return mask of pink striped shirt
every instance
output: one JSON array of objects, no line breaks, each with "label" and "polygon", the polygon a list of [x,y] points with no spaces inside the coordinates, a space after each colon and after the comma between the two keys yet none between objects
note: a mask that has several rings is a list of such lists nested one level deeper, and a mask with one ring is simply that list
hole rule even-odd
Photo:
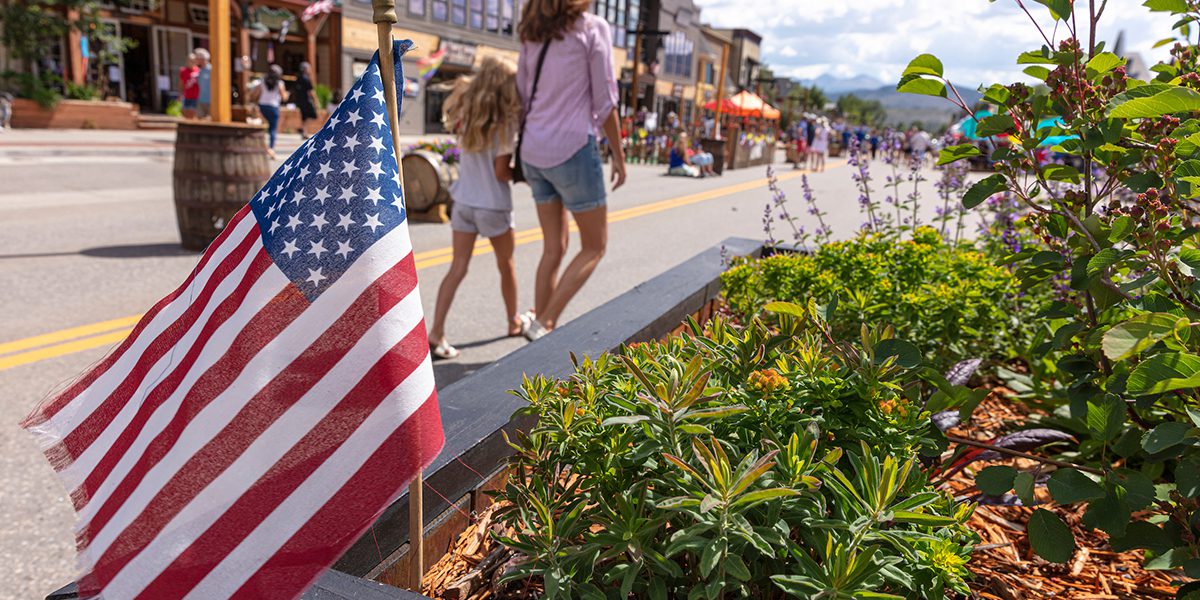
[{"label": "pink striped shirt", "polygon": [[589,136],[598,134],[602,123],[618,102],[618,89],[613,70],[611,32],[608,22],[595,15],[585,12],[560,38],[552,41],[548,50],[532,106],[527,107],[542,42],[523,42],[520,53],[517,82],[522,101],[528,111],[521,154],[524,162],[539,168],[550,168],[564,163],[586,144]]}]

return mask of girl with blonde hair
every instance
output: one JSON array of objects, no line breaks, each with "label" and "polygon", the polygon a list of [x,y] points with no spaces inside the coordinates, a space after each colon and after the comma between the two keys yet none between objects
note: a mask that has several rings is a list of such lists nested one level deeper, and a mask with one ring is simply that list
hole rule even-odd
[{"label": "girl with blonde hair", "polygon": [[[625,160],[617,111],[618,94],[612,59],[612,33],[606,20],[588,12],[590,0],[527,0],[518,29],[522,43],[519,59],[518,85],[523,105],[523,127],[517,151],[525,179],[531,186],[545,245],[536,276],[535,313],[526,315],[531,321],[524,335],[534,341],[556,327],[563,311],[591,275],[604,255],[607,241],[606,185],[597,140],[601,136],[605,137],[612,152],[612,190],[621,186],[625,179]],[[579,229],[581,249],[560,274],[559,270],[567,249],[569,211]]]},{"label": "girl with blonde hair", "polygon": [[445,335],[445,322],[455,294],[468,269],[478,234],[488,238],[496,258],[508,323],[508,336],[520,336],[526,324],[518,314],[516,272],[514,256],[514,224],[510,182],[512,178],[510,163],[514,137],[520,117],[520,106],[516,84],[516,69],[512,64],[493,57],[484,58],[475,76],[460,78],[444,105],[443,121],[450,132],[456,135],[461,152],[459,178],[450,189],[454,202],[451,218],[452,238],[452,261],[448,272],[439,287],[433,322],[429,335],[433,356],[445,359],[455,358],[461,353],[450,344]]}]

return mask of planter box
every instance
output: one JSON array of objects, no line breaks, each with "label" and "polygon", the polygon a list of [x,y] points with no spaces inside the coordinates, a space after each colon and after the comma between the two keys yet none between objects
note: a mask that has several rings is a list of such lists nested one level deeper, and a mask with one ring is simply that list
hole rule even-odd
[{"label": "planter box", "polygon": [[45,109],[34,101],[26,99],[16,99],[13,104],[11,123],[14,128],[92,129],[134,130],[138,128],[138,110],[135,104],[121,102],[74,100],[63,99],[50,109]]}]

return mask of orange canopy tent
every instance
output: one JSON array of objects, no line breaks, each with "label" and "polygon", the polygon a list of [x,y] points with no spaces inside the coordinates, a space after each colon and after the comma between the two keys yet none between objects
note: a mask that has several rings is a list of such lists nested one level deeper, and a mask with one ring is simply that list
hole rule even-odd
[{"label": "orange canopy tent", "polygon": [[[730,98],[722,100],[721,113],[739,117],[757,117],[772,120],[778,120],[781,116],[780,111],[769,105],[756,95],[748,91],[743,91]],[[712,101],[705,105],[706,110],[716,111],[716,102]]]}]

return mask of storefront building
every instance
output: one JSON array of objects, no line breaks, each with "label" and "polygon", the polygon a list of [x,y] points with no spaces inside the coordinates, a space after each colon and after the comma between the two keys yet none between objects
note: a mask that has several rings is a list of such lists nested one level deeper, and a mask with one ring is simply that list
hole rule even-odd
[{"label": "storefront building", "polygon": [[[120,99],[138,105],[142,112],[162,113],[181,96],[179,72],[194,49],[209,47],[208,2],[181,0],[123,0],[119,3],[100,2],[101,21],[111,32],[132,41],[132,46],[123,53],[113,53],[110,61],[100,60],[97,44],[77,34],[71,34],[46,51],[42,63],[71,83],[97,85],[103,97]],[[254,0],[231,3],[233,51],[232,57],[234,105],[240,104],[250,81],[266,72],[271,63],[280,65],[285,73],[285,81],[293,81],[301,63],[307,61],[313,65],[317,82],[332,86],[341,81],[340,64],[341,10],[335,6],[329,12],[305,22],[300,17],[309,4],[306,0]]]}]

